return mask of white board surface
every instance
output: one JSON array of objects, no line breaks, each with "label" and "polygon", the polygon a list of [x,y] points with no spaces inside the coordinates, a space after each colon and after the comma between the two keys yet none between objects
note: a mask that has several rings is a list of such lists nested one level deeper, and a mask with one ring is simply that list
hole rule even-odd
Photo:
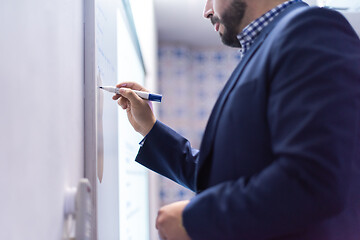
[{"label": "white board surface", "polygon": [[[85,133],[87,142],[85,146],[87,173],[96,185],[95,195],[96,221],[92,224],[97,228],[94,232],[99,240],[126,239],[149,239],[148,192],[148,180],[147,171],[141,166],[134,162],[135,157],[139,148],[140,135],[134,131],[128,122],[126,114],[112,99],[113,94],[98,89],[97,85],[108,85],[113,86],[122,81],[134,81],[144,84],[144,70],[131,27],[129,23],[129,17],[121,1],[111,0],[93,0],[87,10],[90,14],[85,18],[88,25],[86,29],[86,68],[87,75],[86,82],[85,102],[87,106],[85,114]],[[99,175],[100,167],[99,162],[103,162],[103,173]],[[102,174],[102,182],[98,180]]]}]

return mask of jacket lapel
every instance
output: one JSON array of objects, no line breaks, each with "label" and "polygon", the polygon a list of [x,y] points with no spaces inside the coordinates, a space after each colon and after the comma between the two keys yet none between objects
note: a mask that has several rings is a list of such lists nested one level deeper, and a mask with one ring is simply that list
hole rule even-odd
[{"label": "jacket lapel", "polygon": [[251,58],[252,58],[264,41],[268,35],[275,26],[278,21],[289,12],[294,9],[308,5],[300,1],[299,3],[295,3],[291,6],[290,6],[285,10],[266,27],[257,38],[250,49],[245,55],[234,71],[226,84],[221,92],[219,97],[216,102],[208,121],[202,141],[200,149],[200,153],[199,157],[198,168],[196,179],[197,183],[197,193],[205,188],[206,188],[207,177],[209,173],[211,164],[207,162],[207,167],[203,166],[204,160],[208,161],[212,160],[209,157],[212,152],[217,125],[223,109],[223,107],[227,100],[230,93],[240,78],[241,74]]}]

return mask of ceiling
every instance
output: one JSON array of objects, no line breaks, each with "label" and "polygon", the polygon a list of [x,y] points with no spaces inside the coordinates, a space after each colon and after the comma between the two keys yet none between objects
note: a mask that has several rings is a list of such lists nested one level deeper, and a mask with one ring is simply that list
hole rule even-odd
[{"label": "ceiling", "polygon": [[[160,43],[179,43],[197,47],[222,47],[223,45],[217,32],[215,32],[213,27],[209,20],[203,17],[203,10],[206,0],[154,0],[155,10],[155,15],[158,33],[158,38]],[[304,0],[311,5],[315,3],[316,0]]]},{"label": "ceiling", "polygon": [[215,46],[221,47],[222,45],[219,35],[215,32],[213,27],[209,20],[203,17],[203,11],[205,0],[154,0],[155,6],[155,15],[158,33],[158,38],[160,43],[180,43],[198,47],[204,46],[203,47]]}]

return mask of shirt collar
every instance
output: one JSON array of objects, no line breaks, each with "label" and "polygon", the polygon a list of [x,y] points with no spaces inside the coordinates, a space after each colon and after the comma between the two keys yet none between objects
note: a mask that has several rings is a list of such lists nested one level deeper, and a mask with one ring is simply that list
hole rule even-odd
[{"label": "shirt collar", "polygon": [[289,0],[277,6],[264,14],[260,17],[255,20],[245,27],[241,33],[237,35],[237,37],[240,43],[241,47],[240,52],[242,57],[247,51],[248,51],[255,40],[256,38],[261,32],[272,20],[289,6],[296,2],[300,2],[303,0]]}]

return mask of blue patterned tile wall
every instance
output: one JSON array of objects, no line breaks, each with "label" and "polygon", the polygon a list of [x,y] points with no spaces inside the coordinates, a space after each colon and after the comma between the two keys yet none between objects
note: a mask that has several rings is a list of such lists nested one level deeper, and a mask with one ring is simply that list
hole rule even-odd
[{"label": "blue patterned tile wall", "polygon": [[[240,60],[240,56],[238,50],[229,48],[225,50],[196,50],[181,46],[160,46],[158,55],[159,61],[159,90],[163,95],[163,100],[159,107],[159,120],[165,123],[184,136],[191,142],[192,147],[199,148],[202,136],[210,113],[219,93],[235,67]],[[159,176],[159,182],[160,186],[159,190],[160,206],[165,205],[177,201],[188,199],[194,196],[192,192],[175,183],[163,177]]]}]

